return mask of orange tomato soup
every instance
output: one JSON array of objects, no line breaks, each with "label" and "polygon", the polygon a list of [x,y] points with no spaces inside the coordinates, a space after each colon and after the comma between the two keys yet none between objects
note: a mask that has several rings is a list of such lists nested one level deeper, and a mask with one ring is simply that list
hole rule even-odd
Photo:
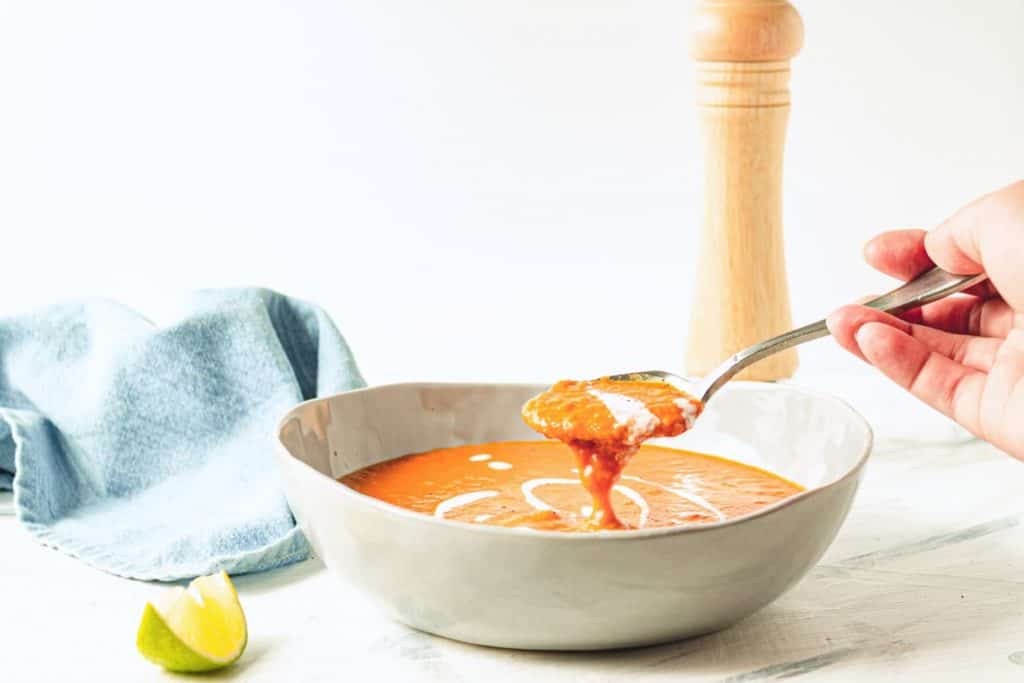
[{"label": "orange tomato soup", "polygon": [[[445,519],[481,524],[572,532],[594,530],[592,497],[580,484],[580,473],[569,446],[551,440],[464,445],[408,455],[367,467],[342,477],[340,481],[355,490],[403,508]],[[802,491],[799,486],[762,470],[713,456],[646,444],[639,448],[629,467],[608,493],[622,527],[636,529],[712,523],[753,512]]]},{"label": "orange tomato soup", "polygon": [[677,436],[690,427],[703,408],[700,401],[664,382],[603,380],[561,381],[526,403],[521,411],[525,422],[546,437],[560,441],[502,442],[444,448],[405,456],[356,471],[339,480],[362,493],[408,509],[446,519],[483,524],[560,531],[645,528],[711,523],[747,514],[801,491],[799,486],[767,472],[714,456],[643,444],[648,438]]}]

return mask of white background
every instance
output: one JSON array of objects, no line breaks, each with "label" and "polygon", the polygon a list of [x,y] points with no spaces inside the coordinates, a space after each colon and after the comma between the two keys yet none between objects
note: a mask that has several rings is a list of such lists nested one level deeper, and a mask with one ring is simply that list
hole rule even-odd
[{"label": "white background", "polygon": [[[81,296],[109,296],[151,312],[183,289],[258,284],[319,302],[350,340],[370,382],[410,379],[549,379],[642,367],[679,368],[683,354],[699,202],[699,161],[687,44],[690,4],[673,0],[414,0],[270,2],[25,1],[0,3],[0,315]],[[796,322],[817,318],[839,303],[888,285],[860,263],[860,244],[882,227],[934,224],[974,196],[1020,178],[1024,164],[1024,1],[804,0],[806,47],[795,62],[786,191],[787,248]],[[826,341],[804,351],[804,366],[830,370],[848,361]]]},{"label": "white background", "polygon": [[[112,296],[154,313],[189,288],[254,284],[272,287],[322,303],[346,333],[370,382],[410,379],[550,379],[639,367],[679,368],[683,354],[700,187],[687,40],[690,3],[673,0],[149,0],[0,0],[0,316],[73,297]],[[628,677],[632,673],[672,680],[783,671],[786,662],[821,663],[814,680],[1012,678],[1020,659],[1020,543],[1019,506],[1017,464],[974,446],[924,443],[939,431],[873,394],[861,407],[886,439],[912,433],[901,447],[877,450],[852,516],[823,567],[770,611],[714,637],[697,653],[668,646],[596,659],[497,653],[440,642],[444,658],[435,658],[422,636],[357,618],[347,594],[326,590],[333,578],[307,565],[239,580],[254,639],[235,673],[238,680],[286,680],[297,671],[335,678],[341,651],[347,671],[380,673],[403,653],[418,666],[466,674],[468,680]],[[860,263],[859,246],[879,228],[934,224],[972,197],[1024,176],[1024,0],[800,0],[808,36],[794,69],[786,196],[787,243],[796,322],[806,322],[842,302],[889,285]],[[138,609],[158,589],[86,570],[80,562],[38,546],[8,518],[0,518],[5,609],[18,619],[0,619],[5,671],[9,680],[51,680],[57,668],[72,678],[102,668],[112,680],[163,680],[131,650]],[[858,367],[823,340],[801,351],[805,369]],[[879,550],[913,548],[921,554],[889,553],[894,565],[831,572],[832,562]],[[606,324],[607,310],[634,326]],[[832,667],[830,653],[853,655]]]}]

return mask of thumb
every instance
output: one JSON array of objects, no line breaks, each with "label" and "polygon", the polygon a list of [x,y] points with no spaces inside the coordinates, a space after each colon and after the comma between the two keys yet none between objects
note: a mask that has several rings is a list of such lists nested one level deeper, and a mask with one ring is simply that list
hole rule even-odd
[{"label": "thumb", "polygon": [[1024,262],[1024,181],[1020,181],[978,199],[959,210],[950,218],[925,236],[925,248],[930,258],[943,269],[959,274],[987,273],[992,283],[1003,297],[1017,309],[1024,307],[1024,280],[1020,276],[1020,264]]}]

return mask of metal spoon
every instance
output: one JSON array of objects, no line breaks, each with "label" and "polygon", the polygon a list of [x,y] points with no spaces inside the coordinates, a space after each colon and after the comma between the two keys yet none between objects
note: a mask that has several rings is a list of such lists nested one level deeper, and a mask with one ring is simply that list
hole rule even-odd
[{"label": "metal spoon", "polygon": [[[665,371],[655,370],[618,374],[609,377],[614,380],[651,380],[664,381],[674,385],[705,403],[729,380],[746,367],[778,352],[829,335],[825,320],[821,320],[759,343],[736,353],[703,378],[682,377]],[[936,267],[927,271],[897,288],[864,304],[872,308],[896,315],[964,290],[986,280],[986,274],[966,275],[956,275]]]}]

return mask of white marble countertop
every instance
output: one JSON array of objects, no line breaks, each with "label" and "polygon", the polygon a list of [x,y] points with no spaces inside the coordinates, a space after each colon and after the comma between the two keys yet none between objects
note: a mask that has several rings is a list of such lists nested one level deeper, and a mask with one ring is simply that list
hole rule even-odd
[{"label": "white marble countertop", "polygon": [[[685,642],[637,650],[578,654],[502,651],[465,645],[415,632],[386,620],[314,560],[279,571],[236,579],[250,625],[250,646],[238,665],[211,678],[258,682],[360,680],[445,681],[761,681],[806,676],[816,681],[911,680],[1024,680],[1024,466],[983,443],[969,439],[945,422],[866,375],[801,377],[800,383],[838,388],[876,427],[877,446],[850,516],[824,559],[803,581],[768,608],[726,631]],[[150,666],[134,651],[134,634],[144,601],[161,587],[107,576],[59,553],[37,546],[9,515],[0,515],[0,670],[4,679],[21,683],[70,680],[148,681],[178,678]],[[0,512],[10,508],[10,495],[0,496]]]}]

